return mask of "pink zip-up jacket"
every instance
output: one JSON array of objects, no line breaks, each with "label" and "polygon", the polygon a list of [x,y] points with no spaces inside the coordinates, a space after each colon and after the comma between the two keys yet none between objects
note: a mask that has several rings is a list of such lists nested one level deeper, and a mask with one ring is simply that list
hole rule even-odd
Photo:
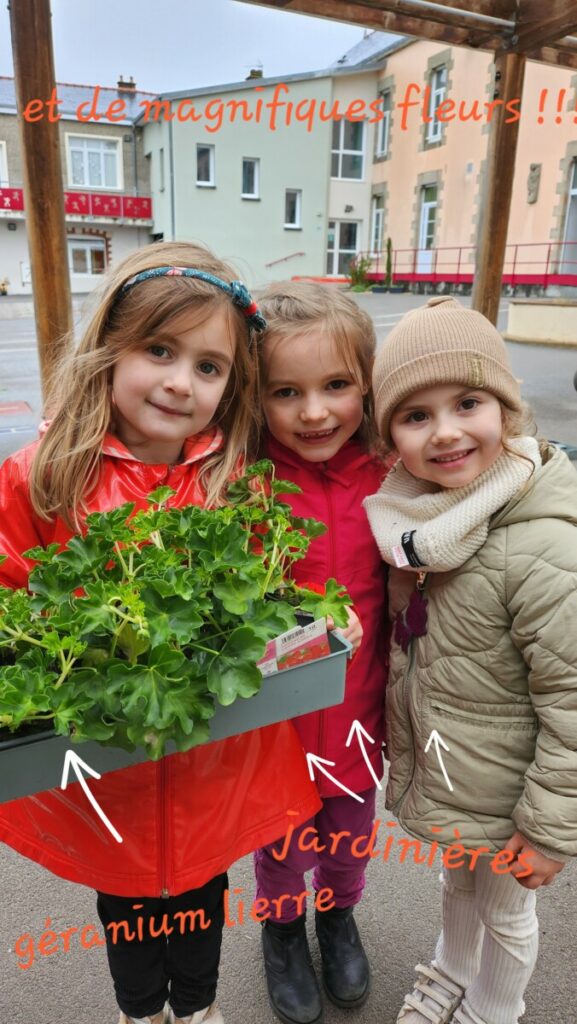
[{"label": "pink zip-up jacket", "polygon": [[[266,444],[266,456],[274,462],[277,478],[295,482],[303,493],[281,495],[297,516],[313,517],[327,524],[328,532],[312,541],[306,557],[293,565],[295,582],[324,584],[331,576],[347,588],[363,628],[363,643],[347,669],[345,703],[292,720],[305,750],[336,763],[327,770],[349,788],[359,793],[374,785],[357,736],[346,746],[352,723],[357,719],[374,742],[364,741],[365,750],[377,777],[383,775],[384,700],[387,671],[386,646],[386,569],[370,530],[362,502],[380,486],[387,469],[381,461],[365,452],[356,441],[350,441],[327,463],[306,462],[269,435]],[[343,791],[320,772],[314,772],[321,797],[343,796]]]}]

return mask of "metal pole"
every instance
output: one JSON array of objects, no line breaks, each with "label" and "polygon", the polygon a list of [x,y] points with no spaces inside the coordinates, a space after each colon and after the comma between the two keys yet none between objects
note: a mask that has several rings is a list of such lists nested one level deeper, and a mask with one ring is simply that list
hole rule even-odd
[{"label": "metal pole", "polygon": [[[15,75],[16,97],[23,154],[25,210],[42,387],[45,401],[58,362],[66,347],[73,323],[70,291],[59,136],[58,112],[52,43],[50,6],[49,0],[11,0],[9,7]],[[33,102],[42,101],[42,108]]]}]

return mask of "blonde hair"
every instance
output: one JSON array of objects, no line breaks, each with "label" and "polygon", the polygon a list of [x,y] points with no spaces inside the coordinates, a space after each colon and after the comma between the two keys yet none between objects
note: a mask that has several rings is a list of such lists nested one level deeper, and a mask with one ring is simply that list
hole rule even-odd
[{"label": "blonde hair", "polygon": [[375,424],[372,384],[372,372],[376,349],[376,336],[371,318],[351,298],[332,287],[310,282],[286,281],[270,285],[259,298],[259,307],[268,321],[261,353],[261,375],[266,380],[265,350],[270,343],[305,335],[315,329],[321,328],[333,343],[363,395],[363,420],[357,432],[358,439],[369,452],[380,452],[382,447]]},{"label": "blonde hair", "polygon": [[112,269],[99,290],[96,308],[75,351],[66,357],[48,399],[49,426],[34,456],[30,479],[31,500],[36,513],[46,520],[60,515],[70,527],[79,528],[79,512],[86,512],[86,500],[97,484],[102,460],[102,445],[105,434],[113,425],[111,387],[113,367],[125,354],[139,347],[159,326],[185,312],[195,317],[195,326],[206,321],[218,310],[225,310],[231,339],[236,342],[232,372],[212,423],[219,423],[226,438],[224,447],[204,461],[199,478],[206,495],[206,505],[222,503],[225,487],[241,457],[245,456],[256,404],[257,356],[249,350],[247,320],[225,292],[202,280],[181,276],[158,277],[143,281],[122,295],[121,288],[136,273],[166,264],[204,270],[230,283],[236,276],[230,267],[200,245],[181,242],[154,243],[135,252]]}]

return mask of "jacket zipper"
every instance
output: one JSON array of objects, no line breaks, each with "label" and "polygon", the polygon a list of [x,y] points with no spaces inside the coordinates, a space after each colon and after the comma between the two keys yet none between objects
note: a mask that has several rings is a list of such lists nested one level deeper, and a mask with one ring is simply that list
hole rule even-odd
[{"label": "jacket zipper", "polygon": [[[172,880],[169,876],[170,868],[169,861],[169,830],[170,824],[168,810],[169,784],[169,776],[170,772],[168,759],[165,755],[160,761],[159,766],[160,779],[159,784],[159,817],[161,825],[160,830],[160,866],[161,898],[170,898],[170,884]],[[175,466],[168,465],[164,474],[164,478],[159,486],[171,486],[170,482]],[[167,504],[170,505],[170,498]]]},{"label": "jacket zipper", "polygon": [[[409,681],[413,673],[415,664],[415,648],[417,637],[411,636],[409,643],[408,656],[408,662],[403,681],[402,704],[407,714],[407,723],[414,741],[414,736],[408,708],[408,699]],[[416,589],[423,592],[426,585],[428,573],[421,571],[417,573]],[[394,811],[399,807],[412,782],[412,776],[410,781],[391,809]],[[415,759],[416,765],[416,754]]]},{"label": "jacket zipper", "polygon": [[158,810],[160,823],[160,864],[161,898],[168,898],[170,894],[169,890],[168,879],[167,851],[169,846],[168,839],[168,823],[167,802],[168,780],[168,759],[164,756],[158,765],[159,777],[159,806]]},{"label": "jacket zipper", "polygon": [[[334,523],[334,510],[330,485],[323,475],[321,480],[326,499],[328,515],[329,553],[329,571],[326,578],[335,577],[336,555]],[[326,712],[321,711],[319,718],[318,749],[323,751],[324,741]],[[323,464],[323,468],[326,469],[326,464]]]}]

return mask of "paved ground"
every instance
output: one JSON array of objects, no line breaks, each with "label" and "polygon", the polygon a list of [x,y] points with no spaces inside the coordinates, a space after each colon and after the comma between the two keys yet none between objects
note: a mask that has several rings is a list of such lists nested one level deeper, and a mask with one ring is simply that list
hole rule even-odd
[{"label": "paved ground", "polygon": [[[0,1024],[116,1024],[117,1013],[103,949],[83,949],[73,934],[68,953],[61,948],[47,957],[38,954],[38,943],[46,928],[59,932],[97,922],[92,892],[58,879],[0,845]],[[439,924],[438,871],[413,864],[377,858],[370,865],[366,892],[357,915],[374,971],[373,991],[367,1005],[358,1011],[347,1013],[328,1005],[324,1024],[393,1024],[403,996],[411,984],[414,964],[431,956]],[[526,1024],[577,1024],[575,925],[577,918],[577,871],[571,866],[539,897],[542,941],[539,968],[527,992]],[[0,403],[27,401],[31,411],[18,414],[0,413],[0,459],[33,437],[42,411],[33,326],[29,305],[10,300],[16,316],[7,316],[10,304],[0,300]],[[577,361],[577,351],[510,344],[509,349],[516,374],[523,378],[525,395],[534,405],[544,434],[577,444],[577,394],[571,384]],[[227,1024],[273,1024],[274,1018],[268,1006],[261,962],[259,927],[252,923],[226,928],[219,997]],[[407,309],[424,301],[420,297],[360,295],[359,302],[372,313],[381,339]],[[229,886],[244,889],[237,899],[252,899],[252,871],[249,857],[232,868]],[[27,968],[26,942],[33,938],[36,956]],[[20,942],[18,957],[14,946],[21,935],[29,936]],[[381,805],[379,813],[385,821],[390,819]]]},{"label": "paved ground", "polygon": [[[19,958],[14,951],[16,941],[26,932],[34,938],[36,947],[46,927],[61,932],[71,927],[98,923],[91,891],[65,882],[0,846],[1,905],[0,911],[0,1024],[117,1024],[117,1012],[104,952],[101,948],[82,949],[76,937],[72,935],[70,951],[44,956],[37,954],[33,963],[25,971],[18,965],[30,962],[23,939]],[[365,1007],[348,1013],[327,1004],[324,1024],[393,1024],[404,995],[412,981],[414,965],[432,955],[439,925],[439,887],[437,870],[398,861],[375,859],[370,866],[366,891],[357,916],[374,972],[372,993]],[[526,1024],[577,1024],[574,923],[577,918],[577,873],[574,867],[567,867],[553,886],[540,893],[541,946],[539,965],[526,996]],[[225,929],[219,998],[226,1024],[273,1024],[276,1019],[269,1008],[261,960],[259,925],[250,923]],[[251,858],[244,859],[230,871],[230,886],[244,889],[231,903],[233,913],[243,898],[249,906],[253,895]],[[318,968],[317,948],[311,933],[311,947]],[[391,819],[382,806],[379,813],[384,822]]]},{"label": "paved ground", "polygon": [[[0,460],[35,437],[37,425],[42,418],[42,407],[32,303],[4,297],[0,302]],[[524,397],[533,406],[541,432],[548,437],[577,445],[577,393],[573,387],[573,377],[577,367],[577,348],[539,346],[509,343],[508,348],[514,371],[522,379]],[[359,294],[353,296],[373,317],[380,343],[405,312],[427,300],[423,297],[409,294],[393,295]],[[26,401],[31,408],[22,412],[2,412],[2,404]],[[499,328],[505,329],[508,300],[504,298],[501,305]],[[75,314],[77,321],[81,317],[82,299],[75,300]],[[462,303],[469,304],[470,298],[462,298]]]}]

